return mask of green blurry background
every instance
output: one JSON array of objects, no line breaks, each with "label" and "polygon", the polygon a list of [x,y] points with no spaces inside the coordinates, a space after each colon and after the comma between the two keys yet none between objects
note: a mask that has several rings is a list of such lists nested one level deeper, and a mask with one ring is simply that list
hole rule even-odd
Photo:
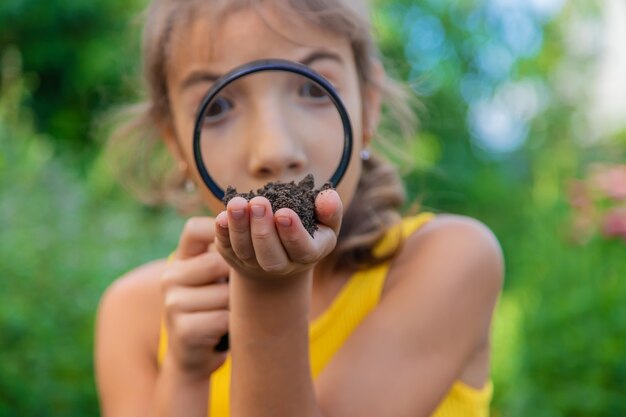
[{"label": "green blurry background", "polygon": [[[494,230],[503,245],[507,264],[505,288],[497,310],[494,328],[493,377],[496,385],[493,416],[626,416],[626,281],[626,245],[624,239],[607,237],[600,232],[601,215],[589,215],[583,232],[574,227],[577,218],[567,193],[575,179],[584,180],[592,162],[623,163],[626,146],[626,131],[593,117],[598,64],[603,60],[607,10],[620,1],[550,0],[452,0],[377,0],[373,17],[389,72],[411,84],[422,100],[418,139],[408,149],[418,168],[405,175],[410,196],[430,210],[467,214],[482,220]],[[146,261],[169,254],[185,219],[168,209],[143,207],[120,190],[100,157],[107,130],[102,121],[109,109],[136,99],[140,87],[138,54],[142,0],[117,0],[3,0],[0,9],[0,416],[91,415],[98,414],[92,367],[93,328],[98,299],[109,283],[121,274]],[[597,198],[600,212],[623,203],[619,198]]]}]

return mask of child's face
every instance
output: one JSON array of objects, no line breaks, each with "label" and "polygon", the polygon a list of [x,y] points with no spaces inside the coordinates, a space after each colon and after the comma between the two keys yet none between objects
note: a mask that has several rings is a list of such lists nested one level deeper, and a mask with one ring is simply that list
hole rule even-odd
[{"label": "child's face", "polygon": [[[199,104],[211,85],[209,74],[222,75],[236,67],[254,60],[276,58],[302,62],[313,56],[317,57],[306,64],[330,80],[338,89],[351,118],[355,143],[351,162],[338,190],[345,207],[349,204],[356,188],[361,168],[357,153],[362,149],[363,127],[363,106],[360,85],[349,40],[306,23],[303,19],[283,19],[266,6],[262,6],[263,18],[252,8],[229,13],[217,26],[210,27],[209,20],[199,16],[190,26],[176,30],[172,41],[167,81],[173,121],[173,133],[167,137],[169,148],[187,163],[198,184],[202,184],[197,174],[193,160],[192,142],[194,122]],[[228,185],[236,185],[241,192],[255,189],[272,180],[290,181],[299,179],[309,172],[316,174],[333,172],[337,163],[337,146],[332,147],[338,136],[323,134],[323,130],[312,132],[316,140],[305,140],[285,133],[285,124],[271,117],[264,118],[249,118],[245,131],[254,133],[254,138],[231,138],[207,153],[207,167],[215,178],[237,178],[230,184],[219,184],[224,188]],[[204,200],[215,214],[223,209],[224,205],[201,186]],[[265,106],[263,111],[270,113],[275,109]],[[265,77],[258,77],[260,83]]]}]

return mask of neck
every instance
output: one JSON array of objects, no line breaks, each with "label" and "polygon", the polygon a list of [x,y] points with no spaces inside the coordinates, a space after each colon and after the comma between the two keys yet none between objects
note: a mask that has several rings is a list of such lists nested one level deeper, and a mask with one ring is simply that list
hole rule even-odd
[{"label": "neck", "polygon": [[311,298],[311,308],[309,314],[310,321],[312,321],[325,311],[335,298],[352,274],[352,271],[344,271],[336,269],[336,263],[331,261],[327,258],[314,267]]},{"label": "neck", "polygon": [[327,257],[323,259],[314,267],[313,274],[313,279],[314,285],[319,282],[320,284],[333,279],[333,278],[338,272],[336,268],[336,263],[331,256],[327,256]]}]

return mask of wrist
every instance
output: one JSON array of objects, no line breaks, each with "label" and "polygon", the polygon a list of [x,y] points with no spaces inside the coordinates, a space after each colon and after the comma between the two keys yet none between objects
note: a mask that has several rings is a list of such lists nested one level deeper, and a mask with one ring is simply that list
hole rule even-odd
[{"label": "wrist", "polygon": [[309,269],[298,271],[288,274],[279,275],[268,277],[265,273],[262,277],[260,274],[243,272],[234,268],[230,276],[231,281],[237,282],[239,286],[248,290],[253,291],[259,294],[270,293],[277,293],[298,291],[310,287],[313,279],[313,271],[310,267]]},{"label": "wrist", "polygon": [[308,318],[313,278],[312,272],[308,271],[300,276],[268,282],[234,274],[231,277],[230,287],[231,291],[231,326],[236,326],[242,321],[248,325],[255,321],[254,326],[259,326],[259,330],[267,326],[274,328],[291,328],[294,324],[303,322],[306,326]]},{"label": "wrist", "polygon": [[208,378],[200,378],[196,375],[190,374],[182,369],[178,366],[174,357],[169,354],[167,354],[161,366],[156,388],[155,415],[160,417],[171,416],[175,416],[180,417],[184,416],[195,417],[206,416],[208,412],[208,406],[210,383]]}]

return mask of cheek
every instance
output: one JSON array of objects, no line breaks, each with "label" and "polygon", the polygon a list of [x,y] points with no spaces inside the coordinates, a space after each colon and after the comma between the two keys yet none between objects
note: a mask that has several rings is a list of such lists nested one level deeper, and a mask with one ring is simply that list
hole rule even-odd
[{"label": "cheek", "polygon": [[363,104],[358,87],[353,90],[352,94],[343,101],[349,114],[353,133],[353,144],[355,149],[360,150],[362,146],[363,136]]},{"label": "cheek", "polygon": [[211,193],[203,182],[199,175],[196,179],[199,188],[199,192],[202,200],[211,213],[211,214],[215,216],[225,209],[225,206],[222,201],[218,199]]},{"label": "cheek", "polygon": [[172,118],[175,134],[179,145],[188,159],[192,152],[194,118],[182,105],[180,102],[174,99],[171,104],[172,108]]},{"label": "cheek", "polygon": [[[214,215],[220,212],[224,209],[223,203],[210,192],[200,176],[193,153],[193,131],[195,119],[184,111],[179,111],[173,113],[173,121],[178,145],[182,151],[190,173],[197,186],[197,191],[205,205]],[[172,107],[180,109],[174,102]]]}]

